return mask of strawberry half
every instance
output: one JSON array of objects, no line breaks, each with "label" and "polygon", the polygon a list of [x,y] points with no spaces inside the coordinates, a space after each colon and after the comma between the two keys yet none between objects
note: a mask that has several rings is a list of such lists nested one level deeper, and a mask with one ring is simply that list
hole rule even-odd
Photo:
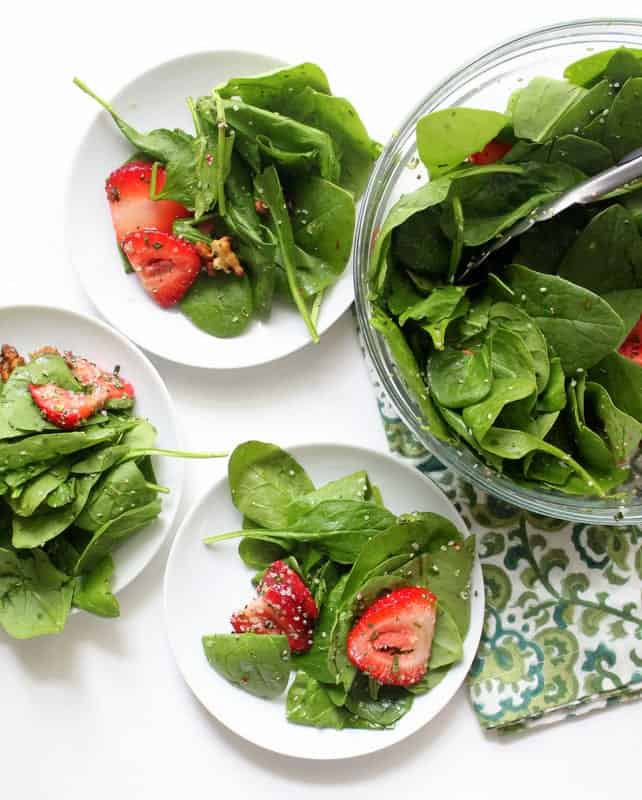
[{"label": "strawberry half", "polygon": [[314,624],[318,616],[317,606],[308,588],[298,574],[283,562],[279,560],[274,562],[266,571],[258,587],[258,597],[232,616],[231,623],[236,633],[281,633],[286,635],[292,652],[304,652],[311,647]]},{"label": "strawberry half", "polygon": [[619,349],[619,353],[642,366],[642,316]]},{"label": "strawberry half", "polygon": [[498,161],[502,158],[512,149],[512,145],[508,143],[496,140],[492,140],[480,151],[474,153],[469,156],[469,161],[477,165],[486,165],[494,163]]},{"label": "strawberry half", "polygon": [[[150,198],[152,164],[141,161],[134,161],[125,164],[110,174],[106,181],[106,193],[118,242],[122,243],[126,236],[134,231],[148,228],[170,233],[175,219],[190,216],[190,212],[183,206],[172,200],[154,200]],[[156,180],[156,192],[162,191],[166,178],[166,171],[158,165]]]},{"label": "strawberry half", "polygon": [[419,587],[409,587],[396,590],[374,602],[365,612],[352,629],[347,639],[347,653],[352,664],[382,684],[402,686],[412,685],[420,681],[426,673],[431,650],[436,618],[436,597],[426,589]]},{"label": "strawberry half", "polygon": [[123,240],[122,248],[146,291],[154,301],[164,308],[170,307],[180,300],[195,280],[200,270],[201,262],[198,253],[193,245],[184,240],[164,232],[148,230],[142,230],[129,235]]},{"label": "strawberry half", "polygon": [[91,387],[104,402],[126,398],[133,400],[135,393],[133,385],[114,372],[108,372],[101,369],[94,363],[85,358],[67,351],[64,355],[65,360],[75,378],[85,387]]},{"label": "strawberry half", "polygon": [[46,419],[53,424],[63,429],[68,430],[75,428],[79,423],[95,414],[104,404],[95,395],[71,391],[52,384],[37,385],[29,384],[29,390],[34,401]]}]

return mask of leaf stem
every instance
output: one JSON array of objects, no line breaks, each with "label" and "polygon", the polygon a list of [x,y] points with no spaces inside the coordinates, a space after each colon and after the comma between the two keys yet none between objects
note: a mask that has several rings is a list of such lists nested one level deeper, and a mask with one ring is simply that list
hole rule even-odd
[{"label": "leaf stem", "polygon": [[227,457],[228,452],[195,452],[174,450],[159,448],[142,448],[140,449],[132,449],[123,457],[123,461],[150,455],[158,455],[191,459],[206,459]]},{"label": "leaf stem", "polygon": [[321,306],[324,295],[324,291],[322,290],[315,295],[311,310],[310,317],[311,320],[316,329],[320,313]]},{"label": "leaf stem", "polygon": [[115,113],[111,105],[106,101],[101,98],[92,91],[82,80],[77,77],[73,77],[73,83],[102,106],[108,112],[113,115]]},{"label": "leaf stem", "polygon": [[217,172],[216,176],[217,180],[217,199],[220,215],[225,216],[226,210],[226,206],[224,184],[224,171],[226,143],[226,120],[223,102],[219,94],[214,91],[213,94],[216,106],[218,135],[217,142],[217,162],[216,166]]},{"label": "leaf stem", "polygon": [[152,165],[152,169],[151,174],[149,195],[151,200],[157,200],[161,199],[161,193],[157,193],[157,176],[158,172],[159,162],[154,161]]},{"label": "leaf stem", "polygon": [[150,482],[146,481],[145,484],[148,489],[159,493],[166,494],[170,494],[170,489],[166,487]]},{"label": "leaf stem", "polygon": [[199,137],[203,135],[201,123],[196,111],[195,105],[192,97],[190,96],[186,101],[191,114],[196,134]]}]

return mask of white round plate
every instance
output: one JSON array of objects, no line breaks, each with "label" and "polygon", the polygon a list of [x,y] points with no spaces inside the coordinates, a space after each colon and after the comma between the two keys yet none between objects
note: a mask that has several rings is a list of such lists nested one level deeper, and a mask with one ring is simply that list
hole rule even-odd
[{"label": "white round plate", "polygon": [[[212,715],[236,734],[265,749],[285,755],[310,759],[340,759],[358,756],[380,750],[406,738],[431,720],[449,701],[462,683],[471,665],[480,639],[483,622],[484,594],[481,569],[478,559],[474,565],[471,590],[471,625],[465,641],[463,661],[453,667],[444,680],[427,694],[416,699],[410,712],[392,729],[384,731],[350,730],[322,730],[288,723],[285,714],[285,695],[271,701],[257,698],[231,685],[210,667],[202,650],[201,637],[206,634],[230,631],[230,615],[250,599],[253,591],[250,581],[252,574],[237,555],[238,541],[227,541],[208,547],[201,541],[205,536],[240,528],[240,515],[231,502],[227,479],[223,479],[206,492],[184,521],[176,537],[168,560],[164,586],[166,623],[170,644],[182,675],[196,696]],[[444,493],[415,468],[402,463],[391,456],[360,448],[336,444],[308,444],[287,449],[305,468],[316,486],[362,468],[367,471],[373,483],[380,487],[385,505],[397,514],[419,510],[437,512],[448,518],[466,535],[468,529]]]},{"label": "white round plate", "polygon": [[[199,367],[227,369],[253,366],[274,360],[300,349],[311,341],[304,322],[292,307],[276,304],[267,322],[253,320],[241,337],[227,339],[215,338],[198,329],[178,309],[162,310],[146,294],[134,274],[125,274],[116,245],[104,187],[107,176],[130,156],[133,150],[120,133],[107,113],[101,109],[81,142],[73,162],[66,201],[65,234],[71,261],[86,293],[103,317],[148,351],[175,362]],[[220,51],[197,53],[166,62],[137,77],[113,97],[112,105],[129,123],[144,131],[159,127],[192,130],[191,117],[185,102],[187,97],[208,94],[212,88],[231,77],[265,72],[285,65],[277,59],[249,52]],[[317,328],[320,334],[326,331],[350,305],[354,297],[351,262],[339,280],[325,295]],[[78,103],[95,102],[78,90]],[[91,86],[100,95],[101,86]]]},{"label": "white round plate", "polygon": [[[158,430],[157,448],[178,449],[176,414],[167,389],[156,369],[140,351],[123,336],[104,324],[80,313],[39,305],[17,305],[0,308],[0,342],[13,344],[23,356],[44,345],[54,346],[61,350],[69,350],[89,358],[105,369],[111,369],[117,364],[121,366],[123,376],[133,384],[136,392],[135,414],[150,420]],[[114,552],[115,571],[113,581],[113,591],[120,591],[139,575],[159,549],[172,527],[180,500],[183,478],[183,464],[179,459],[155,458],[154,465],[159,484],[170,488],[170,494],[162,496],[163,510],[159,517],[126,542]]]}]

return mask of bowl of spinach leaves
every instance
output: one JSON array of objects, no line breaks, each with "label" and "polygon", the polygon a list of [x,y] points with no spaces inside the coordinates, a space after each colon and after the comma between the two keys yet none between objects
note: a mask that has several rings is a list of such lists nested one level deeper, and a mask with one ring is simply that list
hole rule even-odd
[{"label": "bowl of spinach leaves", "polygon": [[573,207],[512,241],[472,271],[469,263],[510,226],[579,183],[614,164],[642,144],[642,26],[638,21],[596,21],[557,25],[518,38],[489,51],[445,80],[418,105],[386,148],[371,178],[357,225],[355,267],[357,308],[366,344],[379,375],[404,421],[431,452],[480,488],[537,513],[593,523],[628,524],[641,522],[642,367],[637,342],[642,311],[642,182],[633,182],[593,203]]}]

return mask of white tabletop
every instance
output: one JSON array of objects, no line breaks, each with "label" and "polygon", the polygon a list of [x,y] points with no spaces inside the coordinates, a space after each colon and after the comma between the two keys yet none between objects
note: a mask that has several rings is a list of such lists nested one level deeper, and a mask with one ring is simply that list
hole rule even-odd
[{"label": "white tabletop", "polygon": [[[642,706],[634,703],[506,741],[481,733],[463,688],[435,721],[405,742],[372,757],[328,764],[291,760],[259,750],[226,731],[202,709],[183,682],[170,655],[163,624],[162,581],[167,548],[120,597],[122,617],[115,621],[76,614],[62,635],[18,644],[0,637],[0,706],[2,710],[0,796],[30,800],[201,797],[279,797],[302,790],[305,797],[353,798],[362,790],[371,798],[418,796],[438,798],[541,798],[543,788],[554,796],[593,798],[622,794],[639,774],[639,734]],[[340,2],[180,2],[166,18],[161,10],[169,3],[107,2],[12,4],[12,20],[5,11],[0,66],[3,74],[2,183],[3,228],[1,302],[48,303],[95,314],[76,283],[65,257],[61,220],[66,178],[74,146],[97,109],[70,84],[76,73],[108,97],[139,71],[174,56],[196,50],[241,48],[262,51],[291,61],[314,60],[326,68],[335,92],[351,97],[375,136],[384,139],[431,84],[484,48],[517,32],[564,19],[604,15],[639,16],[638,0],[517,3]],[[323,338],[321,343],[267,367],[224,373],[194,371],[153,358],[178,406],[186,448],[231,448],[240,441],[255,437],[285,444],[307,441],[337,441],[386,448],[374,401],[348,313]],[[203,489],[223,470],[220,464],[188,463],[186,489],[180,518]]]}]

